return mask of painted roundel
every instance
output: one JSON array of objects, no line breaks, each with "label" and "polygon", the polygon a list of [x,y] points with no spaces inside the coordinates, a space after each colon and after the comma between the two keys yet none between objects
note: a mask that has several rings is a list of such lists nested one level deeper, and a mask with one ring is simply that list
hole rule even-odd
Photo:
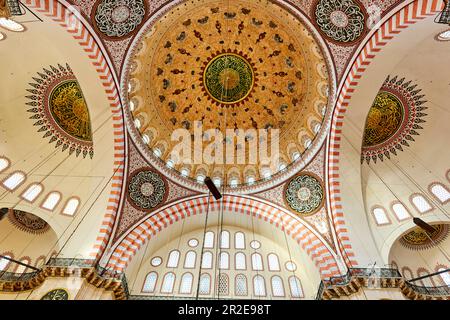
[{"label": "painted roundel", "polygon": [[25,104],[30,107],[27,111],[33,115],[29,118],[34,121],[33,125],[39,127],[38,132],[43,134],[44,138],[50,137],[50,143],[56,142],[56,147],[62,146],[62,151],[69,150],[69,154],[75,153],[78,157],[81,153],[84,158],[88,155],[92,158],[94,154],[93,145],[93,136],[89,112],[85,98],[78,82],[69,65],[63,66],[58,64],[58,67],[50,66],[50,69],[44,68],[42,72],[37,72],[38,76],[33,77],[34,82],[29,83],[32,88],[26,90],[32,94],[26,96],[29,101]]},{"label": "painted roundel", "polygon": [[415,250],[423,250],[428,249],[441,242],[447,238],[449,232],[449,228],[447,224],[440,224],[436,225],[432,225],[435,231],[431,233],[427,233],[419,227],[417,227],[405,234],[400,238],[400,243],[404,246],[410,249]]},{"label": "painted roundel", "polygon": [[212,101],[215,101],[217,105],[228,105],[237,104],[242,101],[247,99],[253,90],[255,83],[255,79],[254,64],[249,63],[249,58],[233,53],[224,53],[216,56],[206,63],[201,84],[208,94]]},{"label": "painted roundel", "polygon": [[362,149],[361,162],[365,161],[369,164],[371,160],[375,163],[378,159],[382,161],[386,158],[390,159],[391,155],[397,155],[397,152],[403,151],[403,147],[409,147],[414,140],[413,136],[419,135],[418,130],[423,129],[422,123],[427,122],[423,119],[427,114],[422,112],[428,108],[425,105],[424,95],[420,94],[421,90],[410,81],[406,81],[404,77],[400,79],[397,76],[392,78],[388,77],[376,97],[367,117],[363,140]]},{"label": "painted roundel", "polygon": [[129,198],[130,198],[132,203],[138,208],[147,210],[154,208],[163,202],[165,197],[167,188],[165,183],[161,176],[157,173],[153,171],[149,170],[141,170],[137,172],[132,174],[128,187]]},{"label": "painted roundel", "polygon": [[146,12],[146,9],[144,0],[101,0],[96,9],[94,18],[97,28],[105,35],[112,38],[122,38],[127,36],[135,30],[142,22]]},{"label": "painted roundel", "polygon": [[19,210],[13,209],[9,209],[9,213],[8,217],[11,223],[21,230],[27,232],[34,234],[39,234],[44,233],[50,229],[50,226],[46,222],[46,221],[30,213]]},{"label": "painted roundel", "polygon": [[324,198],[324,192],[322,184],[318,177],[308,174],[301,174],[291,180],[287,186],[285,193],[285,199],[290,208],[301,215],[310,215],[318,211],[322,205]]},{"label": "painted roundel", "polygon": [[67,300],[69,299],[69,295],[67,291],[64,289],[54,289],[45,294],[40,300]]},{"label": "painted roundel", "polygon": [[315,10],[316,22],[322,32],[329,38],[340,43],[351,43],[355,41],[363,34],[365,27],[365,18],[362,7],[355,1],[351,0],[319,0]]}]

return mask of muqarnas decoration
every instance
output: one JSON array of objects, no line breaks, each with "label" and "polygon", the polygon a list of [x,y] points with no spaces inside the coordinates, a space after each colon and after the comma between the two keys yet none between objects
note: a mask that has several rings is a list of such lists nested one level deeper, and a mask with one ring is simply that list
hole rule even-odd
[{"label": "muqarnas decoration", "polygon": [[58,67],[51,66],[43,69],[43,72],[37,72],[38,76],[33,78],[34,82],[28,84],[33,88],[27,89],[27,91],[32,94],[25,97],[30,101],[25,104],[31,108],[26,111],[33,114],[30,118],[34,121],[33,125],[39,127],[38,132],[44,132],[43,138],[50,138],[49,143],[56,143],[56,148],[61,146],[63,151],[68,150],[69,154],[75,153],[77,157],[81,154],[85,158],[88,154],[92,159],[94,155],[93,144],[93,137],[89,112],[86,101],[82,92],[80,85],[68,64],[64,67],[58,63]]}]

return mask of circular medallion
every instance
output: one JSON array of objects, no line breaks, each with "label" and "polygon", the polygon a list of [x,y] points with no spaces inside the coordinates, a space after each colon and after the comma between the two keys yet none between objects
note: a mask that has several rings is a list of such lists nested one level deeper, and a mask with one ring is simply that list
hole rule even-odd
[{"label": "circular medallion", "polygon": [[403,147],[409,146],[414,140],[413,136],[419,135],[419,130],[423,128],[424,118],[427,114],[423,112],[428,108],[425,105],[424,95],[420,94],[421,90],[410,81],[406,81],[405,78],[399,79],[397,76],[392,78],[388,77],[377,95],[373,104],[369,111],[364,132],[361,159],[361,163],[365,160],[368,164],[371,161],[375,162],[379,160],[383,161],[385,157],[390,159],[391,155],[397,155],[397,152],[403,151]]},{"label": "circular medallion", "polygon": [[234,54],[227,53],[225,54],[221,54],[213,58],[207,65],[204,72],[202,81],[207,92],[214,101],[225,104],[233,104],[244,100],[251,92],[254,82],[254,73],[251,65],[244,57]]},{"label": "circular medallion", "polygon": [[423,250],[428,249],[441,242],[447,238],[449,231],[448,224],[440,224],[431,226],[436,230],[432,233],[428,233],[421,228],[417,227],[405,234],[400,238],[400,243],[404,246],[410,249],[415,250]]},{"label": "circular medallion", "polygon": [[129,183],[128,190],[129,196],[131,200],[134,205],[141,209],[149,209],[154,208],[163,202],[166,192],[166,187],[165,183],[159,174],[155,172],[148,170],[140,171],[132,175]]},{"label": "circular medallion", "polygon": [[317,212],[320,208],[324,199],[324,191],[321,182],[314,176],[308,174],[304,174],[296,177],[290,181],[286,189],[285,196],[286,201],[291,209],[303,215],[309,215]]},{"label": "circular medallion", "polygon": [[151,264],[152,266],[156,267],[160,265],[161,265],[162,261],[162,258],[160,257],[154,257],[153,259],[152,257]]},{"label": "circular medallion", "polygon": [[194,238],[195,239],[191,239],[188,241],[188,245],[191,247],[195,248],[198,244],[198,240]]},{"label": "circular medallion", "polygon": [[68,300],[69,296],[68,292],[64,289],[54,289],[45,294],[40,300]]},{"label": "circular medallion", "polygon": [[355,1],[351,0],[319,0],[315,10],[316,21],[320,29],[326,36],[335,41],[342,43],[351,43],[357,40],[363,33],[365,26],[365,18],[362,7]]},{"label": "circular medallion", "polygon": [[297,268],[296,264],[292,261],[287,261],[289,262],[286,262],[285,266],[286,270],[287,270],[291,272],[296,270]]},{"label": "circular medallion", "polygon": [[94,19],[96,25],[100,32],[109,37],[114,38],[122,38],[127,36],[135,30],[142,22],[146,12],[144,0],[101,0],[96,9]]},{"label": "circular medallion", "polygon": [[254,240],[250,242],[250,246],[251,248],[256,250],[260,248],[261,247],[261,243],[259,241],[255,240]]}]

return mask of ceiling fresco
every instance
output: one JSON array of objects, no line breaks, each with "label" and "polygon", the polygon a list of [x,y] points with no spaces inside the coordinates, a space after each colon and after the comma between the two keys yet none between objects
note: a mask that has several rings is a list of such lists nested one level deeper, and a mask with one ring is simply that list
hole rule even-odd
[{"label": "ceiling fresco", "polygon": [[[225,134],[225,130],[280,129],[280,158],[286,165],[292,161],[292,148],[302,153],[308,148],[304,141],[313,141],[318,131],[311,128],[317,124],[316,128],[320,128],[328,102],[329,88],[328,68],[319,45],[301,20],[281,7],[271,3],[256,1],[235,1],[228,3],[208,0],[184,3],[182,7],[175,7],[146,31],[134,57],[130,77],[131,92],[128,97],[133,107],[133,117],[139,121],[139,131],[149,137],[148,148],[163,150],[161,158],[168,162],[170,153],[178,142],[170,139],[172,132],[180,128],[188,130],[193,138],[196,126],[201,126],[203,131],[214,129]],[[262,179],[260,162],[250,166],[241,165],[237,159],[229,165],[201,166],[190,165],[188,177],[195,178],[201,168],[204,175],[213,176],[218,172],[230,180],[232,171],[241,184],[251,170],[256,180]],[[203,149],[211,142],[204,138]],[[183,164],[174,168],[181,172]],[[246,146],[237,144],[237,151]],[[258,139],[250,134],[246,139]],[[194,146],[191,153],[200,151]],[[245,164],[250,163],[248,153]],[[272,143],[269,134],[268,145]]]}]

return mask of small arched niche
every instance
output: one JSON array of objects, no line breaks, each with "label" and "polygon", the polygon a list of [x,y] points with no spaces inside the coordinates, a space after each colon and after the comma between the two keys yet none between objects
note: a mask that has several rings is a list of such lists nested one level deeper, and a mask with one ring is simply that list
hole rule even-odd
[{"label": "small arched niche", "polygon": [[[0,211],[0,233],[2,237],[0,240],[0,254],[34,267],[41,267],[53,254],[59,250],[57,235],[50,225],[43,219],[31,213],[17,209],[3,208]],[[16,273],[24,273],[33,271],[30,268],[10,261],[3,261],[1,271]]]}]

